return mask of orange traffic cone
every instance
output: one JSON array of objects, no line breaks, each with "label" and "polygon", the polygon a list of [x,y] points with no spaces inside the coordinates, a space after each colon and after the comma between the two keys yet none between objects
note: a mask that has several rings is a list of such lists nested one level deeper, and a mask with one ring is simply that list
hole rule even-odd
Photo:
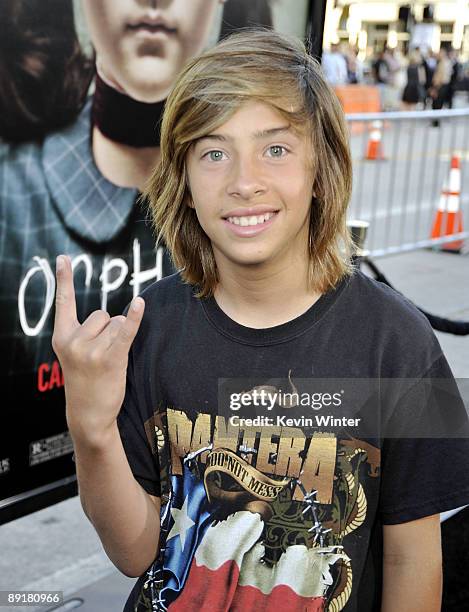
[{"label": "orange traffic cone", "polygon": [[372,129],[371,128],[369,139],[368,138],[367,150],[365,158],[367,160],[384,160],[384,157],[382,147],[382,136],[381,132],[383,124],[379,119],[378,121],[373,121],[371,125]]},{"label": "orange traffic cone", "polygon": [[[431,234],[431,238],[439,238],[459,233],[463,231],[462,211],[460,209],[460,201],[461,179],[460,160],[458,156],[453,155],[451,159],[451,165],[448,179],[444,182],[437,211],[434,221]],[[439,247],[443,250],[459,253],[463,246],[463,240],[458,240],[449,243],[445,243]]]}]

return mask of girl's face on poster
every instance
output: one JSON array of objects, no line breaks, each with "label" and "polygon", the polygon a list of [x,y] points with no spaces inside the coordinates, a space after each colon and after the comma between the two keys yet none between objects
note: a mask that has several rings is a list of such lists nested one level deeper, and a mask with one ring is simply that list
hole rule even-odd
[{"label": "girl's face on poster", "polygon": [[147,102],[153,102],[164,99],[168,94],[176,77],[188,59],[198,54],[206,47],[214,22],[217,9],[226,0],[82,0],[84,10],[91,38],[96,51],[98,66],[102,74],[109,82],[135,99]]}]

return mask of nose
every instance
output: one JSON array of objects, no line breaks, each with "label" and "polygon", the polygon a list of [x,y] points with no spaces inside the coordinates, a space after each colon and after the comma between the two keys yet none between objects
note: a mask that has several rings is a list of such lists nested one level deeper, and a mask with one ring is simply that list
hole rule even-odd
[{"label": "nose", "polygon": [[256,196],[265,193],[267,188],[255,163],[251,158],[238,158],[234,164],[227,190],[229,195],[248,200]]}]

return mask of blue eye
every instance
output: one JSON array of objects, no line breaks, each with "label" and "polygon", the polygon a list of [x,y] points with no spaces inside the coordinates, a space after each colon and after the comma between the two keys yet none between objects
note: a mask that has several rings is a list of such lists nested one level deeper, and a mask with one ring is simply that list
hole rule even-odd
[{"label": "blue eye", "polygon": [[279,145],[273,145],[269,147],[269,151],[271,152],[273,158],[274,157],[282,157],[284,150],[286,153],[287,149],[283,146]]},{"label": "blue eye", "polygon": [[206,157],[208,156],[211,161],[220,161],[223,157],[223,152],[219,150],[213,150],[208,152],[202,157]]}]

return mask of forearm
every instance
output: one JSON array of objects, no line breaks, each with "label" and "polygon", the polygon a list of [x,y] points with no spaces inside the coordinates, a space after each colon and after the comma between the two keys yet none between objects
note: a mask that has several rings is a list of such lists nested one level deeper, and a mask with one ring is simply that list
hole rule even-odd
[{"label": "forearm", "polygon": [[114,428],[104,437],[94,441],[84,438],[76,431],[70,430],[74,444],[76,468],[81,502],[85,513],[96,529],[107,555],[120,571],[129,576],[140,576],[156,557],[160,527],[158,510],[150,497],[134,478],[127,460],[116,423]]},{"label": "forearm", "polygon": [[421,558],[412,559],[384,559],[383,566],[383,584],[381,612],[421,612],[440,612],[441,608],[442,584],[442,574],[441,561]]}]

